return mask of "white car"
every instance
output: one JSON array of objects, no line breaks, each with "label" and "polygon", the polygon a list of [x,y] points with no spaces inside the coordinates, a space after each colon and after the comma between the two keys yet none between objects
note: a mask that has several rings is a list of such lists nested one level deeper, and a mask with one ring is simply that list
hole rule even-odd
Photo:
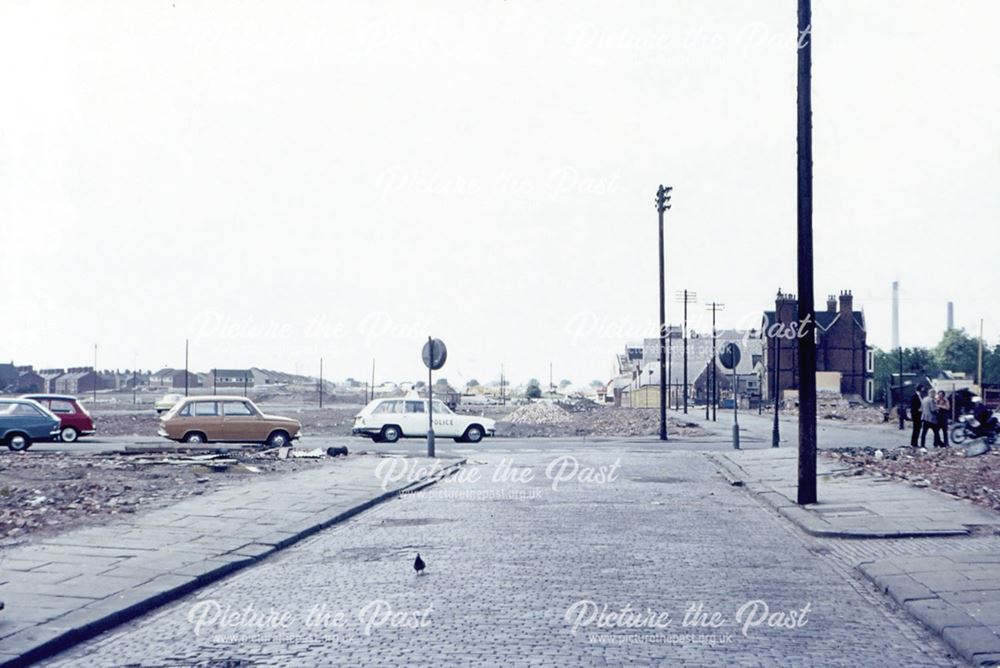
[{"label": "white car", "polygon": [[[402,437],[426,437],[428,428],[427,399],[413,398],[385,398],[371,401],[355,417],[352,431],[354,435],[369,437],[377,442],[396,442]],[[495,434],[495,421],[485,417],[454,414],[442,401],[433,400],[433,419],[435,436],[452,437],[455,441],[477,443],[484,438]]]}]

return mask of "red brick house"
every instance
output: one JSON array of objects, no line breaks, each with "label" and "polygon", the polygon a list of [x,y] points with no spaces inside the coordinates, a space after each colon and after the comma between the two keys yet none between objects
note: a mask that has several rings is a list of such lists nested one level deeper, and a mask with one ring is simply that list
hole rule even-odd
[{"label": "red brick house", "polygon": [[[815,317],[817,344],[817,372],[838,372],[840,376],[840,391],[842,395],[857,397],[865,401],[871,401],[873,396],[873,357],[867,345],[864,312],[853,309],[853,297],[850,291],[842,291],[838,298],[832,295],[828,298],[825,310],[816,310]],[[764,394],[769,400],[774,398],[775,368],[779,371],[777,386],[781,391],[798,388],[800,373],[798,364],[797,297],[779,291],[776,298],[775,310],[764,312],[761,335],[764,340]]]}]

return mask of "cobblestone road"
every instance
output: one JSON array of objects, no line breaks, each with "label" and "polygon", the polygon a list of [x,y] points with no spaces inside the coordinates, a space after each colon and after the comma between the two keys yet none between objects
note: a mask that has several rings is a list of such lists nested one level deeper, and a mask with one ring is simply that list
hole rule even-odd
[{"label": "cobblestone road", "polygon": [[[641,449],[577,452],[577,475],[555,487],[547,472],[558,452],[481,455],[460,477],[421,494],[388,503],[215,586],[52,659],[51,666],[456,665],[873,666],[957,666],[945,647],[840,564],[830,549],[806,538],[741,491],[725,484],[702,454]],[[636,629],[596,623],[589,601],[610,613],[629,607],[644,623]],[[685,611],[700,604],[706,617],[717,611],[723,620],[717,628],[684,626]],[[770,628],[766,621],[742,631],[747,618],[760,623],[764,602],[774,623],[790,621],[790,611],[801,611],[795,628]],[[532,481],[494,480],[512,465],[531,469]],[[416,577],[410,567],[417,550],[429,564],[426,576]],[[620,466],[613,482],[598,482],[600,466],[606,474],[617,461]],[[738,618],[737,611],[751,600],[763,602]]]}]

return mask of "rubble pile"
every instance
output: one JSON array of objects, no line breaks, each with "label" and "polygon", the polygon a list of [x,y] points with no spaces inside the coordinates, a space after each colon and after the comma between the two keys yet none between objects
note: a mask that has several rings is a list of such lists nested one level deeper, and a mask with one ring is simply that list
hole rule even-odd
[{"label": "rubble pile", "polygon": [[223,485],[247,481],[259,476],[297,470],[336,460],[327,457],[321,462],[293,459],[282,460],[274,454],[263,452],[229,452],[222,454],[147,453],[135,454],[86,453],[78,452],[72,454],[40,452],[12,453],[0,450],[0,550],[6,544],[23,542],[26,538],[54,534],[118,516],[165,506],[187,497],[204,494]]},{"label": "rubble pile", "polygon": [[541,425],[561,425],[570,423],[573,418],[566,410],[554,404],[542,402],[527,404],[516,409],[507,415],[504,421],[512,424]]},{"label": "rubble pile", "polygon": [[[520,407],[505,417],[500,417],[497,423],[497,435],[511,437],[545,437],[588,436],[627,437],[655,435],[659,433],[659,412],[652,409],[615,408],[590,402],[590,405],[571,412],[553,404],[535,403]],[[668,418],[668,429],[670,433],[679,436],[702,436],[706,433],[695,424]]]},{"label": "rubble pile", "polygon": [[[817,419],[836,420],[858,423],[882,423],[886,421],[885,414],[881,407],[875,407],[856,402],[851,402],[840,395],[821,392],[817,394]],[[789,415],[798,415],[798,403],[794,400],[783,401],[783,411]]]},{"label": "rubble pile", "polygon": [[978,457],[966,457],[964,449],[952,447],[936,450],[901,448],[890,450],[878,450],[874,448],[858,448],[824,451],[824,455],[857,467],[856,473],[867,472],[909,482],[917,487],[928,487],[1000,511],[1000,451],[991,450]]}]

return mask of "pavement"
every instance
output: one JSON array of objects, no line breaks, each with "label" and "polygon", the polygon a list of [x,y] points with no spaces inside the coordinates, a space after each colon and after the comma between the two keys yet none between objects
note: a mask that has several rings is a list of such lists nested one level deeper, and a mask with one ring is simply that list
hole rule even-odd
[{"label": "pavement", "polygon": [[463,460],[406,459],[414,468],[412,474],[401,475],[385,484],[379,473],[387,459],[373,456],[351,456],[337,462],[336,466],[319,467],[198,496],[120,522],[64,533],[49,539],[4,551],[0,557],[0,599],[7,607],[0,615],[0,667],[25,665],[84,640],[237,571],[257,563],[304,538],[403,493],[431,485],[458,470]]},{"label": "pavement", "polygon": [[[820,457],[818,464],[818,503],[801,506],[794,504],[797,463],[797,452],[787,449],[712,454],[730,484],[744,488],[811,536],[840,539],[895,539],[932,538],[918,554],[885,550],[878,558],[859,558],[855,567],[881,591],[943,639],[961,656],[974,665],[1000,666],[1000,546],[996,538],[1000,532],[1000,514],[958,498],[932,490],[869,475],[855,475],[857,468]],[[984,535],[988,541],[961,540]],[[946,536],[959,539],[946,542]]]},{"label": "pavement", "polygon": [[839,538],[902,538],[936,536],[966,536],[977,530],[1000,531],[1000,514],[940,492],[867,475],[855,475],[860,469],[841,462],[819,457],[817,464],[819,503],[801,506],[796,503],[798,453],[793,448],[770,448],[761,450],[715,453],[711,456],[726,470],[733,483],[744,485],[779,513],[812,535]]},{"label": "pavement", "polygon": [[[483,447],[454,477],[420,493],[405,495],[318,534],[255,566],[50,659],[45,665],[63,667],[97,666],[472,665],[551,666],[617,665],[716,666],[964,666],[941,641],[821,548],[741,488],[730,486],[705,455],[643,443],[562,447],[534,439],[534,448]],[[427,564],[426,575],[415,576],[411,565],[418,551]]]}]

